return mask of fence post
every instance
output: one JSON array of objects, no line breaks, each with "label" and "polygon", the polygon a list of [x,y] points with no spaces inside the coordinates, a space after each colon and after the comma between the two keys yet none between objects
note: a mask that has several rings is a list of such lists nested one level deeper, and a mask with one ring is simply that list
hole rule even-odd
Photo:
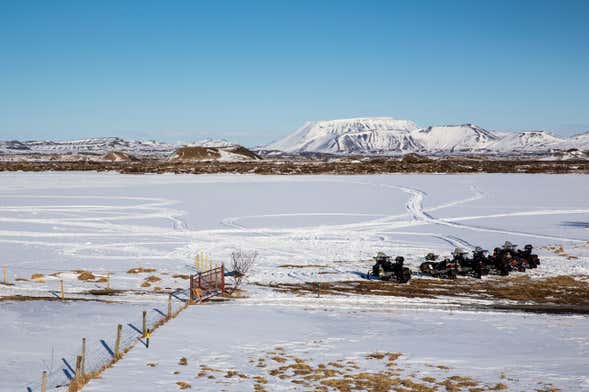
[{"label": "fence post", "polygon": [[194,282],[193,284],[194,279],[194,275],[190,275],[189,280],[190,278],[189,291],[189,303],[192,303],[194,294]]},{"label": "fence post", "polygon": [[60,280],[60,285],[61,301],[63,302],[65,298],[64,293],[64,285],[63,280]]},{"label": "fence post", "polygon": [[5,265],[4,264],[2,268],[3,270],[3,283],[6,284],[7,284],[7,266]]},{"label": "fence post", "polygon": [[168,308],[167,317],[169,320],[172,316],[172,296],[173,295],[169,294],[168,303]]},{"label": "fence post", "polygon": [[46,392],[47,382],[47,371],[43,371],[42,376],[41,388],[41,392]]},{"label": "fence post", "polygon": [[145,337],[146,335],[147,329],[147,325],[146,321],[147,311],[143,311],[142,314],[142,337]]},{"label": "fence post", "polygon": [[222,263],[221,266],[221,291],[224,292],[225,290],[225,280],[224,278],[225,274],[224,263]]},{"label": "fence post", "polygon": [[115,344],[115,357],[118,357],[120,354],[120,344],[121,338],[122,326],[123,325],[119,324],[117,326],[117,332]]},{"label": "fence post", "polygon": [[85,372],[85,367],[86,349],[86,338],[82,338],[82,344],[81,361],[80,372],[81,370],[81,375],[84,376]]},{"label": "fence post", "polygon": [[80,379],[82,375],[81,366],[82,360],[82,356],[80,355],[79,354],[76,358],[76,372],[75,377],[76,379]]}]

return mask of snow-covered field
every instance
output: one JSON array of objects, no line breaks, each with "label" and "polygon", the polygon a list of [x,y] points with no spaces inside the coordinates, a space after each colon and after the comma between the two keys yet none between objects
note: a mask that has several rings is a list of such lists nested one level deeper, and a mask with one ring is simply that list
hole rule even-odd
[{"label": "snow-covered field", "polygon": [[[500,382],[505,372],[516,390],[528,390],[538,382],[551,383],[565,390],[589,390],[588,319],[584,317],[452,312],[439,310],[444,301],[373,297],[311,298],[278,293],[252,283],[321,281],[356,279],[372,265],[368,259],[378,251],[405,256],[409,265],[417,268],[424,254],[430,251],[447,254],[456,246],[470,248],[479,244],[489,250],[507,240],[519,244],[534,243],[542,260],[541,268],[530,273],[534,277],[567,274],[589,275],[589,181],[583,175],[403,175],[347,176],[140,175],[70,173],[0,173],[0,264],[7,266],[9,286],[0,286],[0,295],[50,295],[63,279],[68,296],[106,286],[99,278],[109,275],[112,288],[133,290],[115,304],[0,302],[2,336],[11,342],[0,347],[0,391],[25,390],[24,386],[61,357],[69,355],[82,336],[110,336],[117,322],[135,319],[142,308],[166,301],[157,291],[187,286],[181,275],[192,273],[194,255],[203,250],[216,262],[227,261],[232,249],[253,249],[261,254],[247,285],[248,297],[228,305],[191,307],[154,335],[154,346],[147,351],[137,346],[125,359],[88,386],[88,390],[149,390],[157,383],[160,390],[176,390],[180,376],[171,374],[181,354],[188,358],[190,367],[182,368],[181,375],[202,390],[240,390],[240,384],[222,384],[194,378],[197,364],[217,365],[252,373],[238,354],[266,350],[277,344],[298,351],[310,350],[309,360],[321,361],[326,354],[346,358],[380,350],[403,353],[406,368],[427,373],[426,363],[449,365],[456,374],[472,376],[486,383]],[[573,260],[540,247],[553,244],[562,245]],[[90,281],[80,281],[75,270],[91,271],[97,278]],[[130,274],[126,271],[138,267],[155,269],[148,273]],[[286,385],[266,386],[269,390],[283,390]],[[163,366],[145,367],[148,361],[160,362]],[[306,265],[310,268],[284,268],[283,265]],[[145,287],[145,277],[159,278]],[[322,341],[313,352],[313,341]]]}]

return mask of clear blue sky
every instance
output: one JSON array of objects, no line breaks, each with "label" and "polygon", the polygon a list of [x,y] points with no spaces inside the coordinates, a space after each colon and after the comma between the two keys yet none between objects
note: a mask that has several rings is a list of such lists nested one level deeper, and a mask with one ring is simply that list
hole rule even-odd
[{"label": "clear blue sky", "polygon": [[476,1],[302,1],[195,1],[103,0],[96,1],[0,0],[0,139],[73,138],[96,136],[119,136],[176,141],[218,136],[251,145],[279,138],[309,120],[364,116],[389,116],[416,121],[418,125],[472,122],[486,128],[503,130],[548,129],[564,135],[589,129],[589,1]]}]

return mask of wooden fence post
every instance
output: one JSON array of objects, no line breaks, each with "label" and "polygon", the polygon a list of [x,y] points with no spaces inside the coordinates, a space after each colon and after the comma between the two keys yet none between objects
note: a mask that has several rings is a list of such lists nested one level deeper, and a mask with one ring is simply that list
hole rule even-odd
[{"label": "wooden fence post", "polygon": [[225,264],[221,264],[221,292],[225,293]]},{"label": "wooden fence post", "polygon": [[167,317],[169,320],[172,316],[172,296],[173,295],[169,294],[168,303],[168,308]]},{"label": "wooden fence post", "polygon": [[146,335],[147,329],[147,325],[146,321],[147,311],[143,311],[142,314],[142,337],[145,337]]},{"label": "wooden fence post", "polygon": [[122,326],[123,325],[119,324],[117,326],[117,332],[115,344],[115,357],[118,357],[120,354],[120,344],[121,338]]},{"label": "wooden fence post", "polygon": [[75,378],[77,379],[81,378],[82,374],[81,366],[82,360],[82,356],[80,355],[79,354],[76,358],[76,371]]},{"label": "wooden fence post", "polygon": [[85,367],[86,349],[86,338],[82,338],[82,344],[81,361],[80,372],[81,370],[81,375],[84,376],[85,372]]},{"label": "wooden fence post", "polygon": [[5,265],[3,265],[3,283],[5,284],[9,283],[7,281],[7,266]]},{"label": "wooden fence post", "polygon": [[41,388],[41,392],[46,392],[47,384],[47,371],[43,371],[42,376]]},{"label": "wooden fence post", "polygon": [[65,298],[64,293],[64,285],[63,280],[60,280],[60,285],[61,301],[63,302]]}]

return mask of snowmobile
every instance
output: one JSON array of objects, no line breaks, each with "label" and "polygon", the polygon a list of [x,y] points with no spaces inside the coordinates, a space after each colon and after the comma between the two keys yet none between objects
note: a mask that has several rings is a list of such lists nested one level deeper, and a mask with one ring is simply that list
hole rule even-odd
[{"label": "snowmobile", "polygon": [[532,269],[536,268],[540,265],[540,261],[537,255],[532,253],[533,247],[530,243],[524,246],[524,250],[517,250],[514,258],[519,260],[519,261],[525,268]]},{"label": "snowmobile", "polygon": [[526,265],[522,259],[514,257],[517,255],[516,246],[507,241],[502,248],[495,248],[492,256],[489,257],[489,265],[491,273],[506,276],[512,271],[525,272],[526,268]]},{"label": "snowmobile", "polygon": [[454,252],[454,260],[459,266],[458,274],[465,276],[470,276],[481,279],[483,275],[488,275],[490,271],[487,265],[488,258],[484,255],[487,251],[477,246],[473,252],[473,257],[470,259],[465,257],[466,252],[459,248],[456,248]]},{"label": "snowmobile", "polygon": [[407,283],[411,278],[411,272],[409,268],[403,266],[404,260],[402,256],[395,257],[395,262],[391,262],[391,257],[386,255],[382,252],[378,252],[377,256],[373,259],[377,262],[373,265],[372,270],[367,273],[367,279],[377,279],[385,281],[390,281],[400,283]]},{"label": "snowmobile", "polygon": [[458,272],[458,266],[455,262],[448,259],[447,258],[439,262],[435,261],[440,257],[432,253],[430,253],[425,257],[426,261],[420,265],[420,270],[423,274],[438,278],[447,279],[456,279]]}]

